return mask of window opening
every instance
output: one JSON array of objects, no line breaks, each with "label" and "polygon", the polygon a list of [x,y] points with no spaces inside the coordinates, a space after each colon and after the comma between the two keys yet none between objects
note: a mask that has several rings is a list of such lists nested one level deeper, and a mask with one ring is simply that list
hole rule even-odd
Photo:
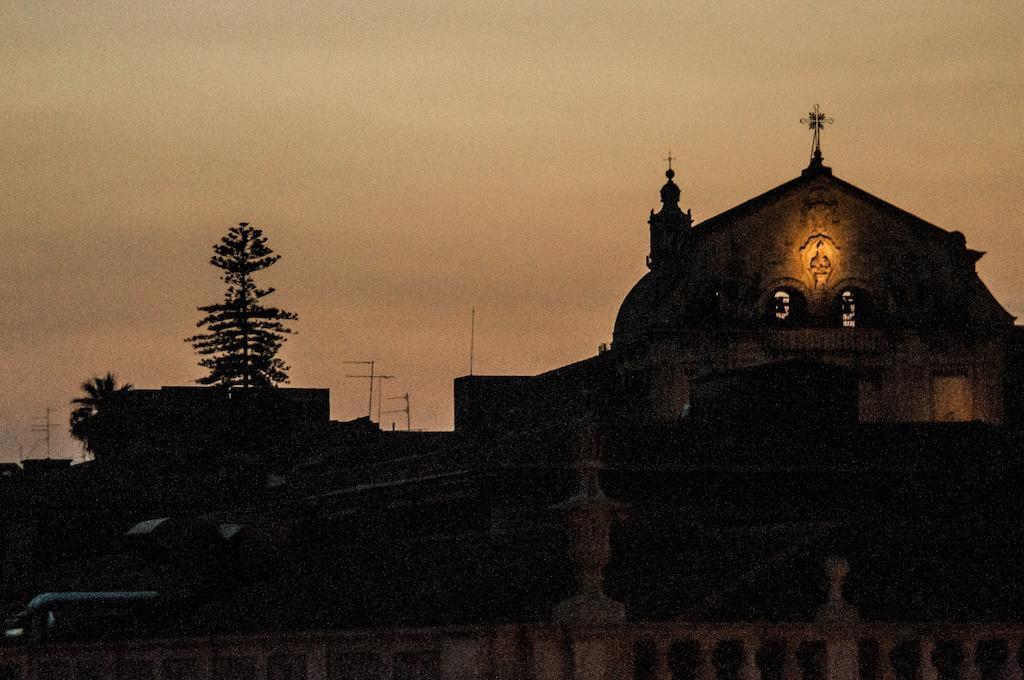
[{"label": "window opening", "polygon": [[847,290],[842,293],[841,298],[841,312],[842,326],[848,328],[855,328],[857,323],[857,307],[854,295],[852,291]]},{"label": "window opening", "polygon": [[790,294],[783,290],[775,292],[773,299],[773,310],[774,318],[781,321],[787,320],[791,314],[791,306],[792,302]]}]

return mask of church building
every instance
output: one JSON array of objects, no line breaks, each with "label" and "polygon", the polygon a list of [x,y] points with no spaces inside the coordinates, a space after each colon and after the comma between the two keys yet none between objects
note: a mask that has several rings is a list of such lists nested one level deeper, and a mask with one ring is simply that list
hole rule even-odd
[{"label": "church building", "polygon": [[661,192],[661,209],[650,214],[649,272],[629,291],[618,312],[610,351],[591,360],[533,378],[465,377],[456,382],[456,427],[477,427],[499,421],[512,428],[525,403],[545,405],[602,390],[598,385],[615,385],[611,398],[619,412],[627,408],[635,420],[667,423],[687,418],[703,397],[717,401],[715,384],[733,383],[730,372],[752,368],[792,375],[797,363],[811,401],[848,399],[854,420],[861,423],[968,422],[1003,423],[1007,417],[1005,376],[1009,352],[1015,347],[1013,317],[997,302],[974,269],[983,253],[968,247],[963,233],[942,229],[839,178],[824,164],[817,138],[811,161],[798,177],[696,225],[680,205],[681,191],[670,166]]},{"label": "church building", "polygon": [[[838,178],[824,162],[818,138],[823,117],[814,107],[811,162],[794,179],[695,225],[670,164],[650,226],[649,270],[626,295],[614,321],[612,344],[588,359],[534,376],[465,376],[454,379],[455,432],[385,432],[369,420],[334,422],[326,390],[173,388],[127,392],[120,452],[49,476],[0,479],[0,602],[14,608],[0,651],[0,680],[179,680],[1024,680],[1024,508],[1019,487],[1024,475],[1024,333],[980,280],[964,234],[943,230]],[[47,601],[124,592],[161,600],[118,634],[105,622],[97,639]]]}]

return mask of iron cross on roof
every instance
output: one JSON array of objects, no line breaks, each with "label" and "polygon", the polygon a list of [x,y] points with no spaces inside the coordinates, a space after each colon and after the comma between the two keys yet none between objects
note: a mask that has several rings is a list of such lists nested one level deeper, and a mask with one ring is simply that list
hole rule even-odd
[{"label": "iron cross on roof", "polygon": [[819,105],[815,104],[812,111],[809,113],[807,118],[800,118],[801,124],[805,124],[813,131],[812,142],[812,156],[820,156],[820,134],[825,125],[832,124],[834,119],[827,117],[824,113],[820,111]]},{"label": "iron cross on roof", "polygon": [[671,151],[669,151],[667,158],[662,159],[668,161],[668,168],[665,174],[667,178],[671,181],[675,174],[674,170],[672,168],[672,160],[678,160],[677,158],[672,156]]}]

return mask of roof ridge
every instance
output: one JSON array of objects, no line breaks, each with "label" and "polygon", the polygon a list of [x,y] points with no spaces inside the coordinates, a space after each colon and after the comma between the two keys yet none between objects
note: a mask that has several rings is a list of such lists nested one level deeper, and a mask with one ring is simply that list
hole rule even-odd
[{"label": "roof ridge", "polygon": [[833,182],[864,200],[885,210],[910,219],[923,227],[946,234],[952,234],[956,230],[948,230],[920,217],[841,178],[834,175],[812,175],[802,174],[704,220],[694,225],[693,230],[698,234],[716,228],[720,222],[727,222],[742,214],[752,211],[805,183],[813,182],[825,177],[825,182]]}]

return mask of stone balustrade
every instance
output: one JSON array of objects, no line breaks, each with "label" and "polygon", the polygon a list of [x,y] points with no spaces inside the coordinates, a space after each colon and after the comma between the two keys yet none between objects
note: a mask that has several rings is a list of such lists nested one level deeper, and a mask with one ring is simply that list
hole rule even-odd
[{"label": "stone balustrade", "polygon": [[634,632],[633,678],[640,680],[1022,680],[1021,658],[1024,626],[970,624],[956,625],[928,625],[859,623],[838,626],[831,624],[751,624],[739,625],[685,624],[652,624]]},{"label": "stone balustrade", "polygon": [[551,680],[1024,680],[1020,661],[1024,625],[923,625],[871,623],[707,624],[671,623],[627,623],[602,627],[543,624],[516,626],[464,627],[200,638],[50,645],[0,649],[0,680]]},{"label": "stone balustrade", "polygon": [[775,329],[764,331],[763,338],[766,348],[776,351],[815,351],[879,352],[889,348],[889,341],[885,331],[878,329],[820,328],[803,328],[801,329]]}]

